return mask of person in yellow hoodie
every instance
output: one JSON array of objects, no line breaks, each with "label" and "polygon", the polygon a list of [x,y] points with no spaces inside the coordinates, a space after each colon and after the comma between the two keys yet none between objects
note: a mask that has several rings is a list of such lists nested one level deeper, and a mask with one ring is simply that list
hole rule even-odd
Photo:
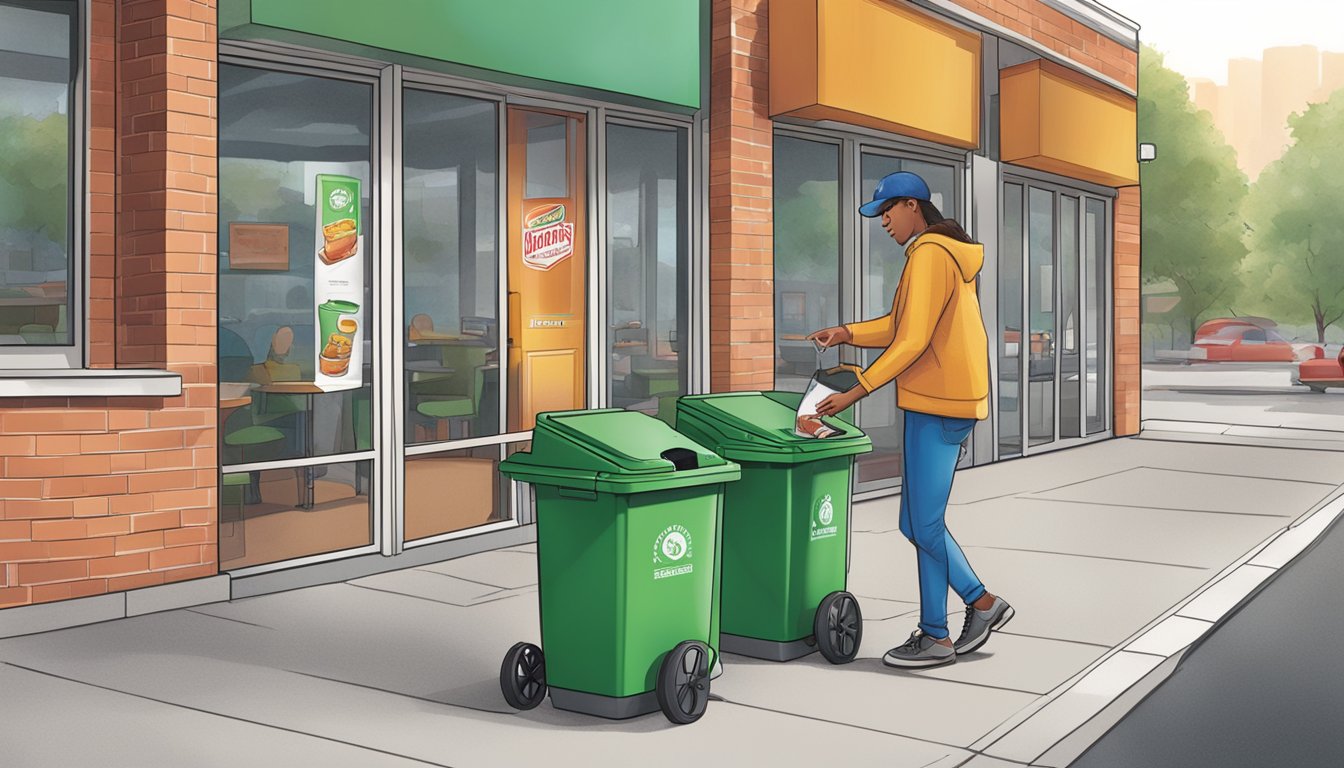
[{"label": "person in yellow hoodie", "polygon": [[[858,386],[820,401],[818,415],[833,416],[894,379],[899,407],[905,411],[900,530],[917,547],[922,620],[908,641],[884,655],[886,665],[907,668],[923,668],[954,662],[958,654],[976,651],[1015,614],[1010,604],[985,589],[945,525],[945,513],[960,448],[977,420],[988,417],[988,346],[977,295],[976,280],[984,261],[983,246],[973,241],[956,221],[944,218],[932,201],[928,186],[916,173],[898,172],[881,179],[870,202],[860,207],[860,215],[879,218],[889,235],[907,248],[907,262],[899,282],[890,313],[877,319],[824,329],[809,336],[825,348],[841,343],[886,350],[858,377]],[[967,605],[963,630],[955,643],[950,639],[946,618],[946,598],[949,585]]]}]

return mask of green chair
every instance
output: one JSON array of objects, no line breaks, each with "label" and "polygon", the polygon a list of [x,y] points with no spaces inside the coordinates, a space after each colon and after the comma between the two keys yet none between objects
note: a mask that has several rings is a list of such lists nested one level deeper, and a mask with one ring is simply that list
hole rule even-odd
[{"label": "green chair", "polygon": [[470,397],[465,397],[453,394],[442,396],[429,395],[432,399],[422,399],[416,405],[416,412],[428,422],[437,428],[438,421],[448,421],[449,439],[452,439],[452,426],[455,422],[467,427],[476,414],[482,398],[486,368],[482,365],[476,367],[473,372],[474,386]]},{"label": "green chair", "polygon": [[[230,415],[221,426],[222,442],[227,450],[221,458],[222,464],[246,463],[248,450],[252,452],[254,460],[268,457],[256,455],[261,448],[282,443],[287,436],[277,428],[255,423],[258,404],[255,394],[251,406],[239,409]],[[221,327],[219,331],[218,362],[220,380],[226,382],[243,382],[248,380],[253,357],[245,341],[231,329]],[[222,481],[222,488],[237,486],[244,487],[241,503],[260,503],[259,472],[227,474]],[[225,491],[221,490],[221,503]]]},{"label": "green chair", "polygon": [[[246,463],[246,452],[248,448],[255,448],[279,443],[285,440],[285,434],[274,427],[253,424],[229,431],[226,429],[223,441],[226,446],[236,449],[240,463]],[[248,488],[245,500],[249,503],[259,503],[261,499],[259,480],[259,472],[241,473],[249,479]],[[240,416],[236,412],[228,421],[232,422]]]},{"label": "green chair", "polygon": [[58,344],[65,340],[65,332],[55,332],[53,326],[46,324],[30,324],[21,325],[18,332],[28,344]]},{"label": "green chair", "polygon": [[658,406],[656,418],[671,426],[675,426],[676,405],[680,395],[674,394],[665,394],[658,397]]},{"label": "green chair", "polygon": [[638,367],[633,367],[629,379],[631,396],[647,398],[677,391],[679,387],[679,372],[675,366],[646,365]]}]

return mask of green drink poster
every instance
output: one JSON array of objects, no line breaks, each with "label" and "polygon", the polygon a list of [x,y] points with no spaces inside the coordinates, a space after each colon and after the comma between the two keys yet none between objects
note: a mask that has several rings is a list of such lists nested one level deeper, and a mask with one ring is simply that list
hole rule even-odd
[{"label": "green drink poster", "polygon": [[319,173],[315,178],[316,190],[315,283],[314,287],[316,348],[315,385],[324,391],[335,391],[360,387],[362,383],[362,363],[363,339],[366,333],[364,307],[364,241],[360,207],[360,181],[352,177]]}]

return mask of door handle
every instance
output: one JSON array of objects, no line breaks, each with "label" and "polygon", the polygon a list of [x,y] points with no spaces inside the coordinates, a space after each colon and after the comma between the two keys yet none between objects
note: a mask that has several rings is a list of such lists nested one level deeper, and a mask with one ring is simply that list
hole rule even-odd
[{"label": "door handle", "polygon": [[515,337],[519,335],[521,331],[521,317],[520,292],[510,291],[506,295],[509,327],[507,341],[509,346],[515,345]]}]

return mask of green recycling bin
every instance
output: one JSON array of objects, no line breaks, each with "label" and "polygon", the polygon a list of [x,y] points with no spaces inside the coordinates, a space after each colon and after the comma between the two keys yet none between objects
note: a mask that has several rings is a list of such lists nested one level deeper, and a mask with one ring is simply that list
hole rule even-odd
[{"label": "green recycling bin", "polygon": [[721,649],[727,652],[774,661],[792,660],[819,650],[832,664],[852,661],[862,639],[862,617],[857,600],[847,591],[851,475],[854,456],[871,450],[871,440],[855,427],[833,417],[823,420],[840,433],[826,438],[799,437],[793,430],[800,395],[782,392],[739,392],[681,397],[676,410],[676,430],[741,466],[741,480],[725,488],[721,601]]},{"label": "green recycling bin", "polygon": [[554,707],[618,720],[661,710],[675,723],[689,723],[701,717],[708,699],[710,673],[718,650],[718,585],[722,488],[740,477],[740,468],[678,433],[663,422],[638,412],[609,409],[541,413],[537,418],[530,452],[516,453],[500,464],[501,473],[532,485],[535,491],[542,649],[527,643],[514,644],[501,665],[501,688],[508,703],[522,710],[537,706],[548,691]]}]

